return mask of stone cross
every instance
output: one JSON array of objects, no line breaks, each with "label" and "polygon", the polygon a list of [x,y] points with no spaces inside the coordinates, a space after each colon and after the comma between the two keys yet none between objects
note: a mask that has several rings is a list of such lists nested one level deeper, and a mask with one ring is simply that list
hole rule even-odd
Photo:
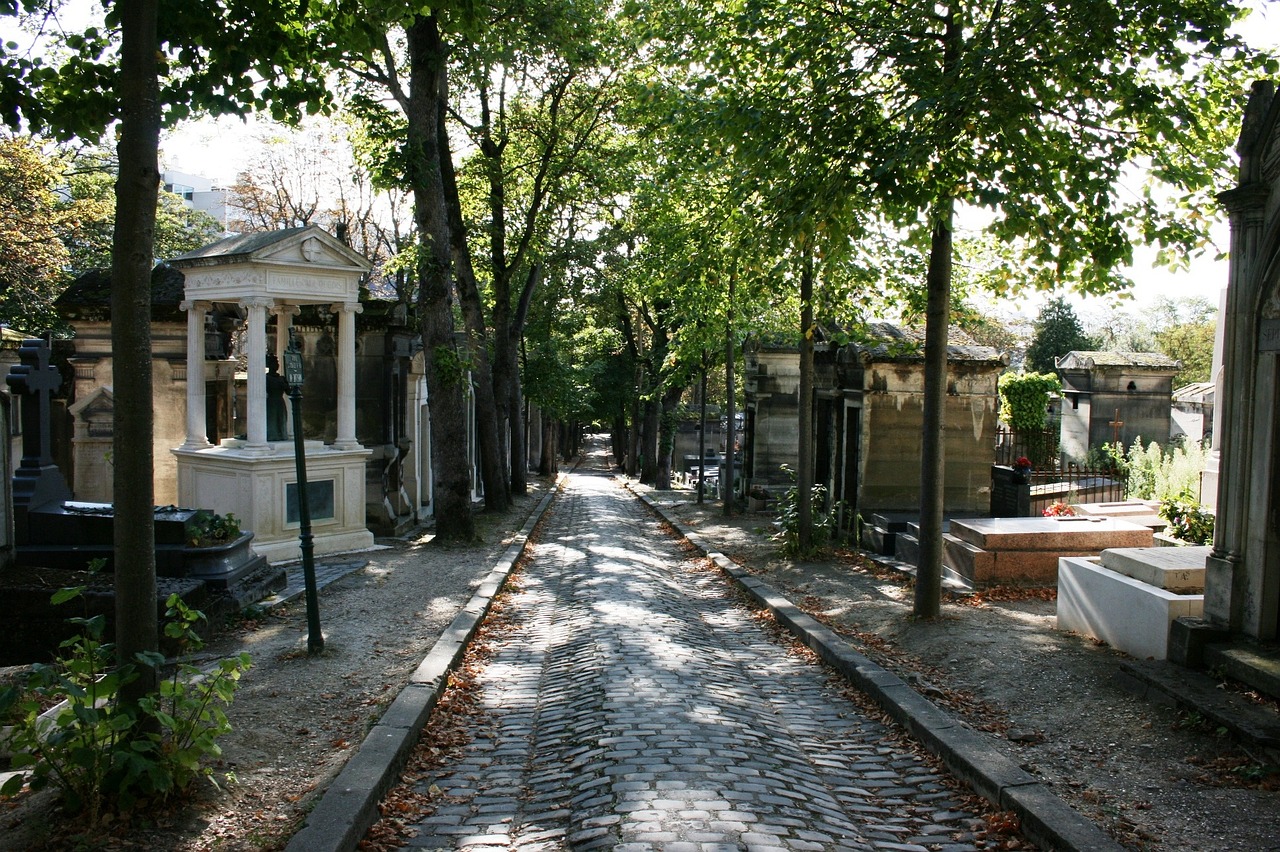
[{"label": "stone cross", "polygon": [[70,500],[72,494],[57,466],[53,463],[51,433],[52,412],[50,397],[61,386],[61,377],[56,367],[50,364],[50,348],[44,340],[28,339],[23,342],[19,351],[19,364],[11,367],[5,381],[20,400],[23,438],[23,457],[12,479],[15,544],[24,545],[30,543],[29,511]]},{"label": "stone cross", "polygon": [[50,363],[50,350],[46,342],[40,339],[24,340],[19,351],[19,364],[12,367],[5,381],[16,395],[24,397],[21,407],[23,450],[21,465],[25,467],[44,467],[53,464],[51,449],[51,394],[60,387],[62,380],[58,369]]}]

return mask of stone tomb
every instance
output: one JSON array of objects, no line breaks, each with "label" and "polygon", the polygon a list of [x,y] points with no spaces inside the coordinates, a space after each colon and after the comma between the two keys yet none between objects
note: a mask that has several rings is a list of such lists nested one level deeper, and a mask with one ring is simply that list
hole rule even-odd
[{"label": "stone tomb", "polygon": [[1111,517],[1150,527],[1154,530],[1163,530],[1168,522],[1158,515],[1159,501],[1126,500],[1112,502],[1072,504],[1078,516],[1093,517]]},{"label": "stone tomb", "polygon": [[[371,454],[356,438],[356,314],[360,312],[359,281],[372,264],[323,230],[313,226],[266,233],[235,235],[172,259],[171,264],[183,270],[188,318],[187,437],[182,446],[176,448],[179,502],[237,515],[256,535],[254,548],[272,562],[300,558],[300,499],[308,499],[315,555],[365,549],[375,544],[366,522],[365,487],[366,463]],[[282,363],[293,319],[304,305],[325,307],[337,316],[336,387],[336,433],[331,443],[313,439],[303,442],[309,494],[300,496],[292,430],[305,430],[306,423],[282,423],[284,435],[269,428],[268,313],[272,318],[276,362]],[[247,360],[245,437],[210,442],[206,430],[204,380],[206,315],[218,304],[238,305],[246,313],[245,344]]]},{"label": "stone tomb", "polygon": [[[253,532],[242,532],[236,539],[207,546],[189,546],[189,527],[202,513],[197,510],[169,506],[156,508],[154,526],[157,576],[199,580],[215,591],[231,593],[243,606],[283,587],[285,579],[283,568],[268,569],[266,559],[252,550]],[[92,560],[102,558],[110,568],[114,550],[114,512],[111,504],[64,501],[46,505],[28,513],[23,545],[19,548],[18,563],[25,565],[77,570],[86,569]]]},{"label": "stone tomb", "polygon": [[1102,517],[1035,517],[1029,518],[988,518],[952,519],[948,533],[944,534],[944,564],[947,572],[971,587],[999,585],[1030,586],[1052,586],[1057,582],[1058,562],[1062,556],[1091,556],[1113,547],[1150,547],[1153,543],[1153,532],[1149,527],[1119,519]]},{"label": "stone tomb", "polygon": [[1170,625],[1180,617],[1199,617],[1203,614],[1205,562],[1211,548],[1206,547],[1156,547],[1106,550],[1097,558],[1075,557],[1063,558],[1059,564],[1057,611],[1059,629],[1083,634],[1105,642],[1115,648],[1138,658],[1166,659],[1168,653]]},{"label": "stone tomb", "polygon": [[[49,397],[62,383],[57,369],[49,363],[49,347],[42,339],[25,340],[19,352],[20,363],[12,367],[5,380],[17,397],[23,400],[23,456],[13,478],[15,562],[20,565],[83,570],[95,559],[104,559],[109,568],[114,551],[114,512],[111,504],[77,502],[49,453],[50,415]],[[170,506],[155,510],[156,571],[159,576],[195,578],[218,591],[247,596],[246,602],[283,585],[284,577],[282,570],[267,571],[266,560],[251,549],[252,532],[244,532],[235,540],[208,547],[188,547],[189,527],[198,511]]]}]

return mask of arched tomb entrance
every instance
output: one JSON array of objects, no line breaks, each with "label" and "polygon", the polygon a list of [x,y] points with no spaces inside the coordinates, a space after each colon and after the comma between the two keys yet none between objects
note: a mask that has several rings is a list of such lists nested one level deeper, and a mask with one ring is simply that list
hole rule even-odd
[{"label": "arched tomb entrance", "polygon": [[[185,274],[185,308],[188,318],[188,379],[186,439],[174,452],[177,457],[179,503],[236,515],[255,535],[254,548],[273,562],[300,556],[297,482],[292,429],[301,428],[286,415],[280,425],[278,381],[267,369],[269,354],[282,364],[291,324],[302,306],[321,306],[337,314],[336,377],[336,432],[333,442],[304,441],[315,554],[361,549],[374,543],[365,521],[365,465],[371,453],[355,439],[355,316],[361,309],[358,300],[359,278],[370,269],[370,262],[318,227],[308,227],[233,236],[172,259],[171,263]],[[203,389],[205,315],[218,303],[237,304],[246,315],[245,344],[247,367],[244,436],[209,443]],[[275,340],[270,354],[269,336]]]}]

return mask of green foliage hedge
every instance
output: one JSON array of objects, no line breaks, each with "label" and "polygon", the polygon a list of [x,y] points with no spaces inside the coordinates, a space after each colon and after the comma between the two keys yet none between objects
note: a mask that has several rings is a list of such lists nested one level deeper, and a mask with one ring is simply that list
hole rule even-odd
[{"label": "green foliage hedge", "polygon": [[1061,381],[1057,375],[1043,373],[1005,373],[998,379],[998,391],[1000,398],[1000,418],[1018,432],[1031,432],[1043,429],[1047,418],[1048,406],[1051,395],[1061,390]]}]

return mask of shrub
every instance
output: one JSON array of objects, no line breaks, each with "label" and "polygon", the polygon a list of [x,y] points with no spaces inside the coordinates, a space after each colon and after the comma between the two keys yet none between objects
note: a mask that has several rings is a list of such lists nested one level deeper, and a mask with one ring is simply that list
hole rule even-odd
[{"label": "shrub", "polygon": [[793,483],[779,498],[777,503],[780,531],[774,538],[781,542],[783,554],[788,557],[802,559],[810,558],[822,550],[830,541],[835,530],[841,504],[835,504],[825,511],[822,507],[826,500],[827,492],[825,486],[816,484],[811,487],[812,523],[811,547],[803,551],[800,546],[799,487],[794,481],[796,474],[785,464],[781,468],[792,478]]},{"label": "shrub", "polygon": [[196,512],[186,524],[184,532],[189,547],[207,547],[227,543],[240,537],[242,531],[240,520],[231,513],[223,515],[201,509]]},{"label": "shrub", "polygon": [[1128,477],[1125,496],[1130,499],[1147,499],[1164,500],[1174,498],[1185,498],[1198,492],[1201,473],[1205,464],[1205,449],[1200,443],[1192,443],[1188,446],[1174,445],[1165,450],[1153,441],[1144,447],[1139,436],[1130,447],[1125,456],[1125,466]]},{"label": "shrub", "polygon": [[1206,508],[1185,493],[1182,497],[1164,499],[1161,503],[1159,513],[1168,523],[1167,532],[1177,538],[1192,544],[1203,545],[1212,543],[1214,530],[1215,518]]},{"label": "shrub", "polygon": [[[51,665],[33,665],[24,682],[0,692],[0,712],[16,712],[16,722],[10,744],[13,750],[12,769],[29,769],[28,778],[16,773],[0,789],[0,795],[16,795],[27,782],[33,790],[52,784],[59,788],[68,811],[82,814],[90,825],[97,825],[107,805],[126,812],[142,799],[162,799],[201,776],[212,779],[212,770],[200,761],[221,754],[215,738],[231,730],[221,705],[230,704],[240,677],[252,665],[246,653],[221,661],[207,674],[190,665],[181,665],[153,692],[131,707],[121,700],[120,689],[137,678],[139,666],[160,667],[164,661],[157,654],[143,655],[128,664],[113,667],[115,646],[102,640],[106,621],[102,615],[68,620],[80,628],[80,634],[60,644],[60,657]],[[185,653],[200,649],[202,643],[192,626],[205,616],[189,607],[175,594],[167,599],[165,635],[176,640]],[[51,600],[58,605],[82,594],[83,587],[59,590]],[[41,720],[40,712],[51,702],[62,707],[51,720]]]}]

